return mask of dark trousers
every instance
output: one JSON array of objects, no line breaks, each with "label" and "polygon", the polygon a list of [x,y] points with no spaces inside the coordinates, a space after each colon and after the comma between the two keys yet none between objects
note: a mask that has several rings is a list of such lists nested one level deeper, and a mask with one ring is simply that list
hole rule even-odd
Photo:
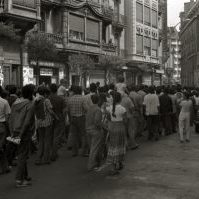
[{"label": "dark trousers", "polygon": [[172,133],[172,125],[171,118],[172,120],[171,114],[167,113],[169,114],[162,114],[161,117],[162,126],[164,130],[165,135],[168,135]]},{"label": "dark trousers", "polygon": [[172,133],[176,133],[177,132],[177,128],[178,122],[177,113],[172,113],[171,116],[171,123],[172,129]]},{"label": "dark trousers", "polygon": [[46,127],[38,128],[38,139],[39,143],[38,144],[37,161],[41,161],[48,162],[50,161],[52,139],[52,126],[50,126]]},{"label": "dark trousers", "polygon": [[85,154],[87,152],[88,146],[86,145],[88,145],[86,133],[85,126],[85,116],[80,116],[82,117],[72,117],[71,120],[71,124],[70,129],[71,127],[72,144],[72,151],[74,155],[76,155],[78,154],[78,150],[81,144],[82,148],[82,154]]},{"label": "dark trousers", "polygon": [[8,166],[8,165],[6,154],[6,141],[7,133],[6,124],[4,123],[0,123],[0,166],[3,173],[7,170]]},{"label": "dark trousers", "polygon": [[159,115],[151,115],[147,116],[147,125],[149,136],[148,134],[148,139],[152,139],[154,137],[156,139],[160,138],[159,137],[158,129],[159,123]]},{"label": "dark trousers", "polygon": [[61,146],[63,138],[63,135],[65,135],[65,127],[64,120],[59,120],[61,121],[54,121],[52,128],[53,133],[52,148],[52,159],[56,159],[58,155],[58,153],[57,155],[58,150]]},{"label": "dark trousers", "polygon": [[27,141],[22,141],[18,147],[18,160],[16,176],[16,180],[22,181],[26,179],[27,179],[28,175],[27,162],[27,160],[29,157],[30,146],[31,140],[25,140]]}]

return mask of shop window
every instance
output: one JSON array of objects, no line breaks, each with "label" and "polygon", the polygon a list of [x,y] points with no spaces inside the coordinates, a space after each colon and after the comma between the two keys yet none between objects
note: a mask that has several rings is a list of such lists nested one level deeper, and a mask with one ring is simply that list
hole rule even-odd
[{"label": "shop window", "polygon": [[137,22],[143,23],[143,5],[137,2],[136,5],[136,18]]},{"label": "shop window", "polygon": [[84,18],[74,15],[70,15],[69,18],[69,35],[70,39],[79,40],[83,41],[84,39]]},{"label": "shop window", "polygon": [[136,53],[139,54],[143,54],[143,36],[141,35],[136,35]]}]

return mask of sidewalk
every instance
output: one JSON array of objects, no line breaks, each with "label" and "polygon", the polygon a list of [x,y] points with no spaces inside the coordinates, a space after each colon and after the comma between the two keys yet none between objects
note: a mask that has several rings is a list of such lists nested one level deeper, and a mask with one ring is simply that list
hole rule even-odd
[{"label": "sidewalk", "polygon": [[125,170],[118,177],[108,177],[104,174],[88,173],[86,169],[87,158],[80,157],[72,158],[70,153],[64,148],[61,153],[60,158],[57,162],[49,166],[44,166],[38,167],[34,166],[32,158],[29,164],[30,173],[33,178],[33,185],[34,186],[22,189],[16,189],[14,186],[14,178],[15,172],[5,176],[0,176],[0,199],[63,199],[67,198],[72,199],[199,199],[199,135],[193,134],[192,136],[191,143],[185,144],[179,143],[177,133],[171,136],[162,138],[159,142],[146,142],[141,145],[140,149],[133,151],[129,151],[127,155]]}]

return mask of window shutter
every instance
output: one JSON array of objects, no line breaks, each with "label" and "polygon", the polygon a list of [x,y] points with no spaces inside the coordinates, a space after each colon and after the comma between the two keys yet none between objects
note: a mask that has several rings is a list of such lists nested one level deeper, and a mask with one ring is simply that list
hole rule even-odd
[{"label": "window shutter", "polygon": [[87,39],[93,41],[91,40],[95,41],[99,41],[99,22],[97,22],[93,20],[87,19]]},{"label": "window shutter", "polygon": [[84,18],[76,16],[77,15],[72,15],[72,13],[69,17],[69,29],[75,31],[84,33]]}]

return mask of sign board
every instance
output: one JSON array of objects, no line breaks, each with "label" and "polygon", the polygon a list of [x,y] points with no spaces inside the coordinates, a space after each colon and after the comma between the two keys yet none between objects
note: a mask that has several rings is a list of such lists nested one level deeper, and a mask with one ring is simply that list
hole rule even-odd
[{"label": "sign board", "polygon": [[28,67],[30,66],[27,66],[23,67],[23,85],[32,84],[34,84],[34,79],[33,81],[34,76],[33,72],[33,68]]},{"label": "sign board", "polygon": [[40,68],[40,75],[43,76],[53,76],[53,70],[49,68]]}]

